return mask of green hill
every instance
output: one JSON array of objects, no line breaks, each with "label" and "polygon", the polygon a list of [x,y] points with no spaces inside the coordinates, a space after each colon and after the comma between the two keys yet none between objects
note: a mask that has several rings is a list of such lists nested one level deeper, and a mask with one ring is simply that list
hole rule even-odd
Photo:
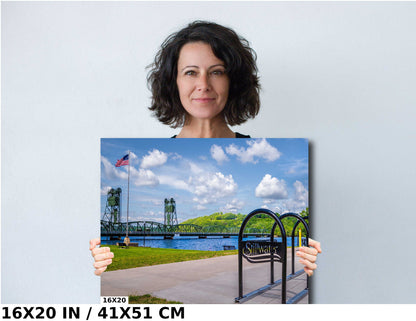
[{"label": "green hill", "polygon": [[[203,216],[187,220],[180,224],[194,224],[202,227],[206,231],[232,231],[236,233],[238,232],[246,215],[242,214],[225,213],[219,212],[207,216]],[[245,230],[251,230],[252,232],[255,230],[270,231],[273,225],[274,220],[266,214],[258,214],[247,223]],[[287,234],[291,235],[292,228],[296,222],[296,218],[288,217],[282,221]],[[309,215],[309,209],[307,208],[299,214],[303,217]],[[302,235],[306,235],[306,231],[303,226],[303,224],[299,224],[302,228]],[[281,233],[277,227],[278,235]],[[308,220],[305,221],[309,224]]]}]

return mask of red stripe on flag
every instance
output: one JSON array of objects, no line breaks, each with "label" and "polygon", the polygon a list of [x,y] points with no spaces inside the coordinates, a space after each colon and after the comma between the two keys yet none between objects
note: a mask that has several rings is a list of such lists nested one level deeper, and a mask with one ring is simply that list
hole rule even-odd
[{"label": "red stripe on flag", "polygon": [[115,165],[117,167],[124,166],[129,164],[129,160],[125,160],[121,159],[120,160],[119,159]]}]

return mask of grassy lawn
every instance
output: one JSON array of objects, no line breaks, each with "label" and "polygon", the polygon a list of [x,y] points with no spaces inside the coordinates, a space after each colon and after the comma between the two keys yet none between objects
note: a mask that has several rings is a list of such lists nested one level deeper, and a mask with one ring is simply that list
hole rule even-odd
[{"label": "grassy lawn", "polygon": [[182,302],[174,301],[169,301],[165,299],[160,298],[151,296],[150,294],[145,294],[147,295],[136,296],[130,295],[129,298],[129,304],[182,304]]},{"label": "grassy lawn", "polygon": [[119,248],[115,245],[103,245],[103,247],[109,247],[114,254],[113,263],[109,265],[106,271],[111,271],[139,267],[185,261],[202,259],[221,256],[238,254],[238,250],[222,251],[207,251],[185,250],[174,249],[156,248],[130,247],[127,249],[123,248]]}]

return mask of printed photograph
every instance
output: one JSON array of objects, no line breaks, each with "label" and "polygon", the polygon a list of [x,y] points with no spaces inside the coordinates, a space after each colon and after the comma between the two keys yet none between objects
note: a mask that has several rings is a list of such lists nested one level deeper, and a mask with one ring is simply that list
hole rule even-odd
[{"label": "printed photograph", "polygon": [[309,231],[308,182],[308,139],[101,139],[101,247],[109,247],[114,256],[101,278],[101,296],[129,296],[129,303],[254,303],[259,304],[308,303],[307,275],[297,255],[299,246],[306,246]]}]

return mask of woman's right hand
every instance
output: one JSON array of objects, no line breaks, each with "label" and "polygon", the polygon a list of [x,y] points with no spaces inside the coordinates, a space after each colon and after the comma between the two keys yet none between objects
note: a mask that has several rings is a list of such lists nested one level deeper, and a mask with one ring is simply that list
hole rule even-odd
[{"label": "woman's right hand", "polygon": [[91,253],[94,258],[95,262],[94,261],[94,266],[96,270],[94,271],[95,275],[99,276],[100,275],[105,271],[108,265],[112,263],[112,258],[114,257],[114,253],[111,252],[109,247],[96,247],[101,244],[100,238],[98,238],[90,240],[90,247]]}]

